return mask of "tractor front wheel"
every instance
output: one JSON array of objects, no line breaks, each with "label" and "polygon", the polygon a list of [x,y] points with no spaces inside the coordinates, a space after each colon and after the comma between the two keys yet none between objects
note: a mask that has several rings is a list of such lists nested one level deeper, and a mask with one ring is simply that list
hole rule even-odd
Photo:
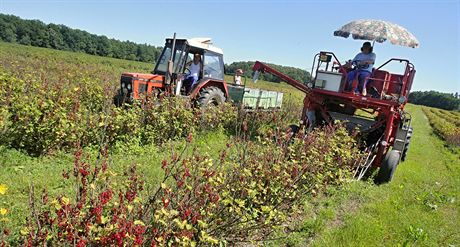
[{"label": "tractor front wheel", "polygon": [[224,94],[222,90],[217,87],[212,86],[202,89],[197,99],[197,102],[198,106],[203,107],[212,106],[216,106],[224,103],[226,99]]},{"label": "tractor front wheel", "polygon": [[400,159],[400,152],[395,150],[392,150],[387,153],[381,165],[375,181],[377,184],[381,184],[390,182],[392,179]]}]

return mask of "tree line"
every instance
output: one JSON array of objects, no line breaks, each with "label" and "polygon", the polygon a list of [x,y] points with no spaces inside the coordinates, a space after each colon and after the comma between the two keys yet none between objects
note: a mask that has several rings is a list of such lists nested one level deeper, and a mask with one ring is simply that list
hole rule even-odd
[{"label": "tree line", "polygon": [[[266,63],[266,64],[279,71],[298,81],[303,83],[307,82],[310,78],[310,73],[305,70],[293,67],[277,65],[275,64]],[[244,76],[252,77],[252,68],[255,62],[251,61],[242,61],[238,62],[234,62],[225,66],[225,70],[227,74],[234,74],[237,69],[242,69],[244,73]],[[267,73],[263,74],[260,74],[259,79],[267,81],[275,82],[279,83],[281,80],[277,77]]]},{"label": "tree line", "polygon": [[445,93],[434,91],[414,91],[409,94],[408,101],[411,103],[421,105],[438,108],[446,110],[460,110],[460,98],[458,93],[453,94],[451,93]]},{"label": "tree line", "polygon": [[17,43],[26,45],[78,52],[83,52],[88,54],[109,57],[146,62],[155,62],[159,56],[162,48],[146,44],[139,44],[129,41],[121,41],[114,39],[109,39],[107,36],[91,34],[85,31],[70,28],[64,25],[46,24],[38,20],[25,20],[13,15],[0,14],[0,40],[7,42]]}]

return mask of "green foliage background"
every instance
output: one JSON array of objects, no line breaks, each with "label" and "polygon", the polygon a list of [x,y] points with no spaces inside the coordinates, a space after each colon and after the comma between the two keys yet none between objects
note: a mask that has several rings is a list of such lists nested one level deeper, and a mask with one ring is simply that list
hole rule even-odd
[{"label": "green foliage background", "polygon": [[460,111],[460,99],[457,92],[456,94],[445,93],[434,91],[415,91],[410,93],[409,98],[409,102],[414,104],[428,106],[442,109],[447,110],[455,110]]},{"label": "green foliage background", "polygon": [[24,20],[18,17],[11,15],[0,14],[0,40],[7,42],[17,43],[21,44],[67,51],[82,52],[93,55],[146,62],[152,62],[156,61],[160,54],[162,47],[157,47],[146,44],[139,44],[129,41],[121,41],[104,36],[92,34],[82,30],[70,28],[64,25],[50,24],[46,24],[38,20]]}]

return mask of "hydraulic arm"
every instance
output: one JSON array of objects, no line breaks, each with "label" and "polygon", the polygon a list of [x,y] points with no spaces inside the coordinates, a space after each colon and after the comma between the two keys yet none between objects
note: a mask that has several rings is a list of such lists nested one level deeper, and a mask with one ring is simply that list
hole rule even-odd
[{"label": "hydraulic arm", "polygon": [[308,95],[312,94],[311,93],[311,89],[309,87],[302,83],[276,70],[261,62],[257,61],[256,61],[252,69],[253,71],[263,73],[268,73],[276,76],[283,80],[285,82]]}]

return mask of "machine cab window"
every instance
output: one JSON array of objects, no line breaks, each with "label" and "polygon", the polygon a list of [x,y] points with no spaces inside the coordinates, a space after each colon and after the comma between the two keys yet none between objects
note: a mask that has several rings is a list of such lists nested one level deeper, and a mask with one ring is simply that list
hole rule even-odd
[{"label": "machine cab window", "polygon": [[203,73],[205,78],[209,78],[221,80],[224,80],[224,73],[223,58],[222,54],[218,54],[210,51],[206,51],[204,54],[204,60]]},{"label": "machine cab window", "polygon": [[[154,73],[163,75],[166,74],[168,63],[168,62],[171,58],[171,51],[173,43],[171,39],[168,39],[163,50],[159,60],[155,68]],[[177,40],[175,46],[174,64],[173,67],[177,71],[179,71],[183,69],[184,60],[188,51],[188,47],[185,41],[186,40]]]}]

